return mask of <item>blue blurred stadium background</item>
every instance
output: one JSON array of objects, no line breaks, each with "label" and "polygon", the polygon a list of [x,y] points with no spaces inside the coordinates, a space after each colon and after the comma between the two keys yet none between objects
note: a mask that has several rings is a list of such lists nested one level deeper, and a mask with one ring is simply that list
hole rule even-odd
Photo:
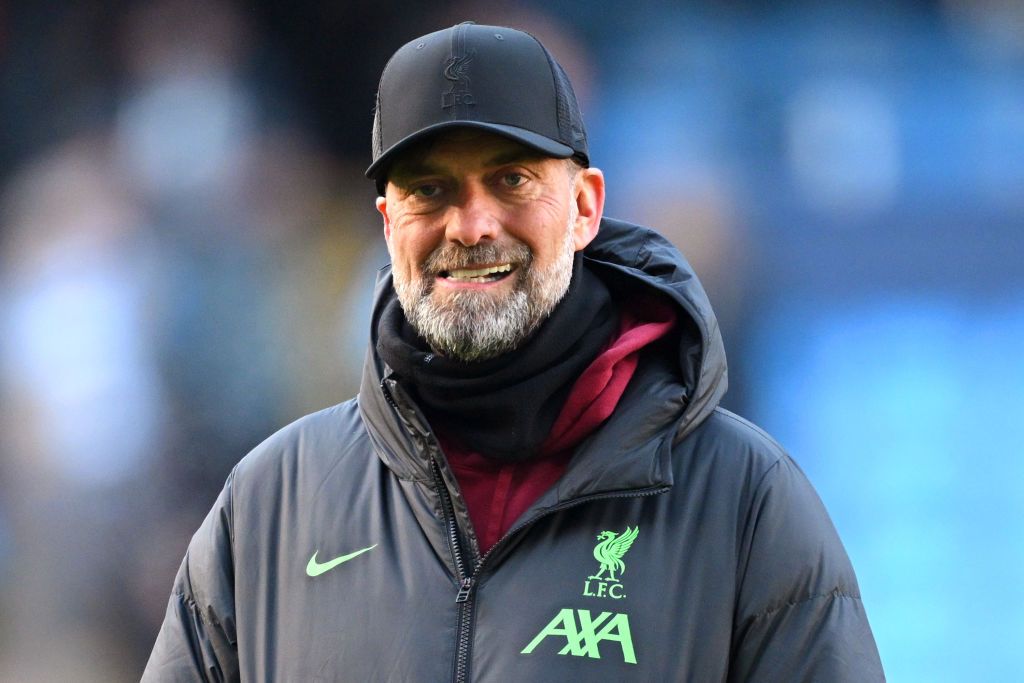
[{"label": "blue blurred stadium background", "polygon": [[138,679],[185,546],[234,462],[269,433],[304,413],[345,400],[356,391],[374,271],[386,262],[370,183],[364,180],[375,80],[392,49],[415,36],[468,18],[531,29],[559,56],[577,85],[590,131],[593,158],[610,180],[609,214],[652,224],[678,244],[696,266],[722,322],[732,373],[726,405],[765,426],[795,456],[824,498],[852,558],[891,681],[1024,681],[1018,650],[1024,639],[1024,353],[1024,4],[1017,0],[939,0],[640,3],[570,0],[522,3],[512,12],[472,1],[440,6],[387,1],[42,0],[0,3],[0,571],[0,681],[109,681]]}]

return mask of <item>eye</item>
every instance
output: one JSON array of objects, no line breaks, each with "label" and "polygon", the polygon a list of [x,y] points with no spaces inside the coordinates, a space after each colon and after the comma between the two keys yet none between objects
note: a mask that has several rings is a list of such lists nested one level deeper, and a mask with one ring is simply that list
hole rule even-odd
[{"label": "eye", "polygon": [[526,180],[526,178],[522,173],[510,172],[502,176],[502,183],[507,187],[513,188],[521,186]]},{"label": "eye", "polygon": [[424,183],[413,188],[411,194],[417,197],[427,199],[436,197],[440,194],[441,190],[440,186],[436,184]]}]

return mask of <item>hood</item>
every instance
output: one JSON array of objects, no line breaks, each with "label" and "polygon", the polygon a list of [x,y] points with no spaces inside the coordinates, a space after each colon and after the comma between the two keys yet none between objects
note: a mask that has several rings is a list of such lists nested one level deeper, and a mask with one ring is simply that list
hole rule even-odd
[{"label": "hood", "polygon": [[[673,442],[677,442],[696,428],[715,408],[727,388],[727,372],[724,348],[717,322],[706,294],[689,264],[674,246],[654,230],[614,219],[604,217],[597,236],[584,251],[585,264],[606,281],[614,295],[653,289],[667,298],[678,307],[678,363],[674,370],[682,387],[678,403],[683,407],[675,422],[677,426]],[[394,295],[390,265],[379,270],[370,329],[371,339],[367,353],[359,399],[367,428],[383,460],[397,475],[408,479],[425,480],[429,477],[429,458],[425,455],[429,429],[423,415],[391,377],[391,371],[375,353],[378,323],[386,305]]]},{"label": "hood", "polygon": [[727,388],[727,365],[724,347],[718,323],[706,293],[692,268],[677,248],[661,235],[652,229],[609,218],[604,218],[597,236],[584,252],[585,260],[595,271],[621,283],[626,287],[647,286],[665,295],[681,309],[678,325],[681,329],[678,360],[687,399],[676,437],[677,442],[698,426],[717,406]]}]

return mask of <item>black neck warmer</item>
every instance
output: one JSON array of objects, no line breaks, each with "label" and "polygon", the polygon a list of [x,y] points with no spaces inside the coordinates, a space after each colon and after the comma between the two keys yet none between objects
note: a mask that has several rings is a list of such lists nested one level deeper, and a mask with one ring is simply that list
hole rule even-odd
[{"label": "black neck warmer", "polygon": [[396,297],[388,303],[379,321],[377,351],[419,403],[433,427],[469,449],[496,460],[515,462],[533,457],[549,433],[575,380],[597,355],[617,328],[618,314],[608,289],[599,278],[582,266],[582,258],[576,254],[569,291],[544,323],[518,348],[497,358],[476,362],[463,362],[435,355],[407,321]]}]

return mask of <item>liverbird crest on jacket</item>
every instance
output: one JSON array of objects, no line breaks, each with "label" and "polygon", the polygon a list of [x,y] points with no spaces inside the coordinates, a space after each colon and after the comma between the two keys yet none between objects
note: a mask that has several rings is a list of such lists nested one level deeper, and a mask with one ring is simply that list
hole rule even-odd
[{"label": "liverbird crest on jacket", "polygon": [[[600,532],[597,537],[600,542],[594,548],[593,555],[600,564],[600,568],[596,575],[587,578],[617,582],[616,572],[622,573],[626,570],[622,558],[632,545],[638,534],[638,527],[631,528],[627,526],[624,532],[620,534],[607,530]],[[606,571],[608,575],[606,579],[602,576]]]}]

